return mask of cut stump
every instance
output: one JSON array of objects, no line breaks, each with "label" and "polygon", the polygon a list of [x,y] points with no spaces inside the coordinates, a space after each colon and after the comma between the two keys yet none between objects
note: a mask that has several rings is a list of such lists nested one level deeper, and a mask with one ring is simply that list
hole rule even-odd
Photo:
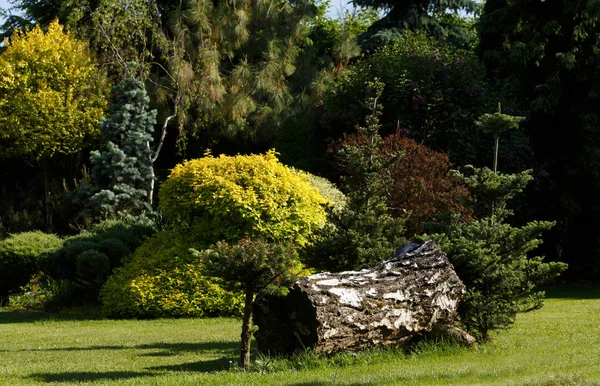
[{"label": "cut stump", "polygon": [[302,278],[295,283],[287,296],[264,296],[257,299],[254,308],[254,324],[259,326],[255,336],[259,351],[269,354],[286,355],[307,348],[312,348],[317,353],[327,355],[342,351],[356,351],[375,346],[403,346],[425,335],[439,336],[448,335],[467,344],[474,344],[474,338],[455,327],[457,305],[466,288],[455,272],[446,255],[431,240],[422,244],[407,244],[398,249],[393,258],[370,269],[332,273],[322,273]]}]

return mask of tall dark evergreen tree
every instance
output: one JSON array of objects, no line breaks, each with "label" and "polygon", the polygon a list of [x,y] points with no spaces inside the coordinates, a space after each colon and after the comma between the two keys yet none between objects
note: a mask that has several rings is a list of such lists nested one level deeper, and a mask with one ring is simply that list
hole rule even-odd
[{"label": "tall dark evergreen tree", "polygon": [[129,78],[124,81],[122,85],[113,87],[114,102],[111,106],[111,116],[102,122],[101,129],[107,143],[104,150],[92,152],[90,158],[92,164],[91,179],[91,187],[92,193],[88,207],[92,214],[101,218],[114,218],[138,222],[151,214],[152,191],[154,176],[151,144],[157,110],[150,110],[148,97],[142,83],[138,80]]},{"label": "tall dark evergreen tree", "polygon": [[543,217],[557,221],[551,249],[547,253],[570,263],[570,274],[577,277],[594,275],[600,272],[599,256],[600,252],[600,211],[596,200],[600,192],[600,54],[597,48],[600,43],[600,3],[588,0],[541,1],[528,0],[513,2],[502,0],[487,0],[480,22],[480,54],[485,62],[489,73],[499,84],[510,85],[517,95],[529,101],[530,116],[526,125],[537,160],[543,169],[538,175],[536,198],[528,204],[535,217]]},{"label": "tall dark evergreen tree", "polygon": [[477,13],[480,7],[478,1],[472,0],[353,0],[354,5],[373,7],[379,9],[388,10],[387,14],[380,20],[372,25],[367,32],[360,37],[360,43],[362,47],[372,49],[396,41],[404,31],[411,31],[425,34],[454,45],[466,47],[473,43],[475,36],[475,31],[468,23],[464,22],[463,13]]}]

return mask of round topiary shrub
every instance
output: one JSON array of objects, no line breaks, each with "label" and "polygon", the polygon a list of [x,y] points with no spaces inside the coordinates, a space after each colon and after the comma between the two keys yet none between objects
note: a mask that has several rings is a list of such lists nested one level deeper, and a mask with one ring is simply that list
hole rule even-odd
[{"label": "round topiary shrub", "polygon": [[37,231],[33,232],[25,232],[9,236],[7,239],[0,241],[0,297],[4,297],[25,285],[38,270],[38,261],[43,254],[62,247],[63,241],[58,236]]},{"label": "round topiary shrub", "polygon": [[219,280],[202,275],[203,267],[199,258],[194,256],[189,250],[189,246],[185,239],[174,232],[165,231],[158,233],[144,242],[134,253],[129,261],[122,267],[116,270],[103,287],[100,296],[104,311],[108,316],[131,318],[228,316],[239,315],[243,306],[243,294],[224,290],[219,284]]},{"label": "round topiary shrub", "polygon": [[306,174],[279,163],[273,150],[263,155],[214,156],[208,155],[203,158],[187,161],[175,167],[167,180],[162,186],[159,194],[161,210],[175,228],[191,236],[195,247],[203,248],[218,241],[236,242],[246,236],[253,238],[263,238],[269,241],[292,239],[301,246],[309,243],[312,233],[326,224],[326,214],[324,206],[328,202],[311,182]]},{"label": "round topiary shrub", "polygon": [[106,254],[94,249],[85,251],[78,255],[76,264],[77,274],[84,280],[93,285],[102,284],[110,272],[110,259]]}]

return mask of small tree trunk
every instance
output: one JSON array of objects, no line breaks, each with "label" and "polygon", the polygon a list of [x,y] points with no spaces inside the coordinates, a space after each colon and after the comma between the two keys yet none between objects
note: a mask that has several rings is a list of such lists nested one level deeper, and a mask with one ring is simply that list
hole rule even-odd
[{"label": "small tree trunk", "polygon": [[250,365],[250,353],[252,333],[251,325],[252,309],[254,297],[254,291],[247,289],[245,295],[245,301],[243,319],[242,329],[241,336],[240,359],[240,366],[244,368],[244,369],[248,369]]},{"label": "small tree trunk", "polygon": [[52,207],[51,188],[50,179],[48,169],[46,164],[43,169],[44,179],[44,184],[45,206],[45,221],[46,229],[47,233],[53,233],[52,214]]},{"label": "small tree trunk", "polygon": [[162,128],[161,136],[156,149],[153,153],[151,150],[150,144],[151,143],[147,142],[147,148],[150,154],[153,154],[150,158],[150,165],[152,176],[149,189],[147,194],[148,196],[148,203],[152,206],[154,202],[155,180],[155,175],[153,166],[157,159],[162,149],[167,132],[168,122],[175,117],[177,113],[177,108],[174,114],[167,117],[164,122]]},{"label": "small tree trunk", "polygon": [[499,146],[499,134],[495,134],[495,140],[494,157],[493,170],[495,174],[497,171],[498,158]]}]

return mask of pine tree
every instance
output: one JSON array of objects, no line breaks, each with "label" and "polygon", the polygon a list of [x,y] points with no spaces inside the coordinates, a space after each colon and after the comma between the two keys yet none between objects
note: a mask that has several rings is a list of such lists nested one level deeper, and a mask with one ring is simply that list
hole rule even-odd
[{"label": "pine tree", "polygon": [[101,129],[107,143],[104,150],[92,152],[90,158],[92,164],[91,183],[93,193],[89,202],[89,210],[96,216],[103,218],[114,218],[135,221],[146,218],[151,212],[151,198],[154,176],[152,154],[150,147],[156,116],[156,110],[150,110],[148,97],[142,83],[138,80],[130,78],[124,81],[122,85],[114,87],[114,102],[111,106],[111,116],[102,122]]}]

